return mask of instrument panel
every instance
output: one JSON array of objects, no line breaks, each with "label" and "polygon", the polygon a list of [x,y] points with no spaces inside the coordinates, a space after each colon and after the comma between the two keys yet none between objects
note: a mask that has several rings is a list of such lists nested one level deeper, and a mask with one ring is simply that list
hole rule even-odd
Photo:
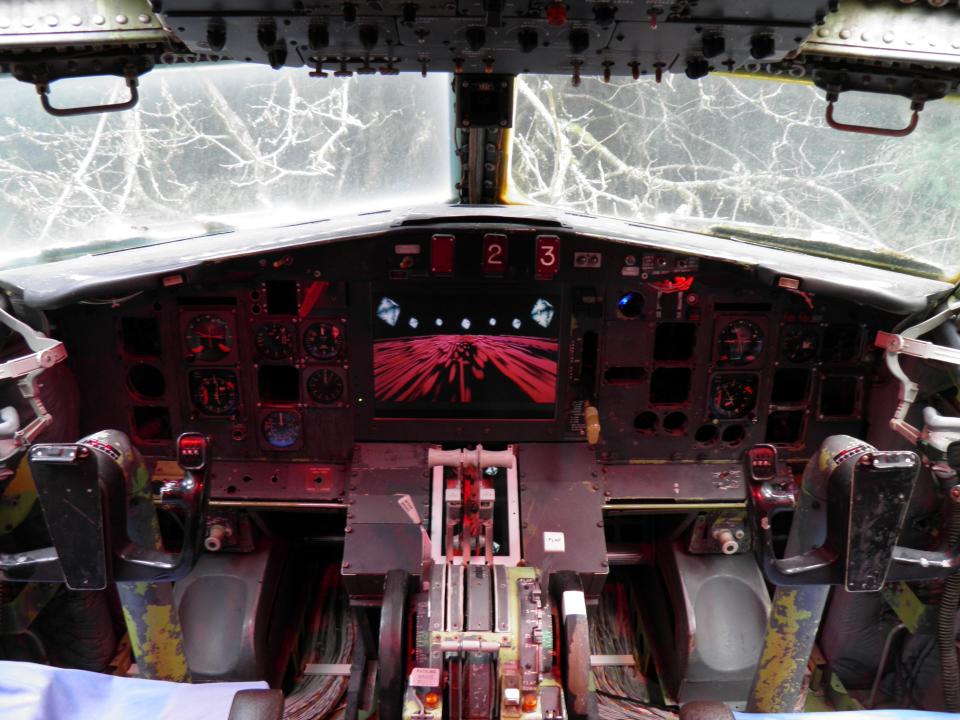
[{"label": "instrument panel", "polygon": [[[587,406],[599,411],[602,434],[595,450],[600,463],[731,461],[752,443],[771,442],[788,457],[804,457],[827,434],[862,432],[872,355],[867,338],[895,320],[879,311],[758,281],[746,268],[543,228],[420,227],[258,258],[243,258],[205,268],[196,276],[112,308],[79,305],[60,311],[59,320],[82,387],[88,428],[126,428],[146,456],[169,458],[175,436],[190,429],[210,435],[216,457],[242,463],[347,464],[356,442],[584,442]],[[294,495],[325,481],[314,472],[292,481],[280,471],[249,481],[259,486],[291,484]],[[109,357],[84,350],[99,344],[117,349]],[[245,473],[229,485],[242,496]]]}]

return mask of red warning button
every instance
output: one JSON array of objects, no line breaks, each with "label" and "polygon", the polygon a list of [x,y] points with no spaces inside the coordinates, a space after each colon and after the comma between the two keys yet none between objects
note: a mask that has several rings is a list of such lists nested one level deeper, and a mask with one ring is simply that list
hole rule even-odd
[{"label": "red warning button", "polygon": [[453,274],[455,241],[454,236],[448,235],[434,235],[431,239],[431,272],[435,274]]},{"label": "red warning button", "polygon": [[551,279],[557,274],[559,267],[560,240],[558,236],[541,235],[536,238],[536,255],[535,276],[539,279]]}]

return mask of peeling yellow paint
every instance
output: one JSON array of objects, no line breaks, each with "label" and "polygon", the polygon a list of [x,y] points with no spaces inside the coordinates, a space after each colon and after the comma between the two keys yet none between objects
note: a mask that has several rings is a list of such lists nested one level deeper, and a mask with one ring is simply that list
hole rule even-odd
[{"label": "peeling yellow paint", "polygon": [[759,664],[756,685],[752,694],[752,700],[761,708],[775,708],[780,706],[780,695],[795,675],[797,662],[806,664],[808,658],[796,658],[795,650],[802,621],[810,619],[813,615],[809,610],[803,610],[797,607],[798,590],[779,588],[775,594],[774,601],[771,607],[768,633]]}]

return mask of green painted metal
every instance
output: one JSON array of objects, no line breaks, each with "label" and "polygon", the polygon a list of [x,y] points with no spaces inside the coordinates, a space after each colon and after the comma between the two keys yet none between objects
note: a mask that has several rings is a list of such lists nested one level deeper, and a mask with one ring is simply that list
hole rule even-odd
[{"label": "green painted metal", "polygon": [[886,585],[881,592],[884,599],[900,620],[907,628],[911,634],[915,634],[925,621],[928,614],[928,607],[921,602],[906,583],[901,582]]},{"label": "green painted metal", "polygon": [[33,583],[20,586],[20,590],[16,597],[9,602],[0,604],[0,634],[8,635],[26,632],[45,606],[60,589],[61,585],[53,583]]},{"label": "green painted metal", "polygon": [[[760,658],[746,708],[749,713],[781,713],[802,711],[807,677],[807,665],[813,651],[822,616],[830,590],[829,585],[809,585],[800,587],[778,586],[774,593]],[[852,472],[851,459],[867,447],[857,439],[846,436],[833,436],[827,439],[805,468],[798,505],[793,520],[786,548],[786,556],[793,556],[821,544],[826,534],[826,516],[818,510],[826,503],[827,488],[834,471]]]},{"label": "green painted metal", "polygon": [[0,497],[0,536],[8,534],[14,530],[26,519],[37,500],[36,490],[27,461],[20,463],[13,478]]},{"label": "green painted metal", "polygon": [[801,588],[780,587],[776,589],[771,607],[765,640],[748,706],[749,712],[794,712],[802,710],[795,705],[802,702],[806,669],[824,607],[830,590],[829,586],[809,586]]},{"label": "green painted metal", "polygon": [[864,709],[860,702],[850,695],[841,681],[830,668],[825,657],[816,646],[813,652],[813,669],[810,685],[811,693],[807,694],[804,706],[804,712],[860,711]]}]

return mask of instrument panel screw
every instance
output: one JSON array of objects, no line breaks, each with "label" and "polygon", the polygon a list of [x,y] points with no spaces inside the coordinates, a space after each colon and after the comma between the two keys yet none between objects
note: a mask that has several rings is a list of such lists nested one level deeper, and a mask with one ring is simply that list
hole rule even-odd
[{"label": "instrument panel screw", "polygon": [[353,532],[353,528],[349,525],[345,527],[345,533],[349,534]]},{"label": "instrument panel screw", "polygon": [[346,561],[342,563],[342,568],[346,569],[351,567],[351,563],[347,561]]}]

